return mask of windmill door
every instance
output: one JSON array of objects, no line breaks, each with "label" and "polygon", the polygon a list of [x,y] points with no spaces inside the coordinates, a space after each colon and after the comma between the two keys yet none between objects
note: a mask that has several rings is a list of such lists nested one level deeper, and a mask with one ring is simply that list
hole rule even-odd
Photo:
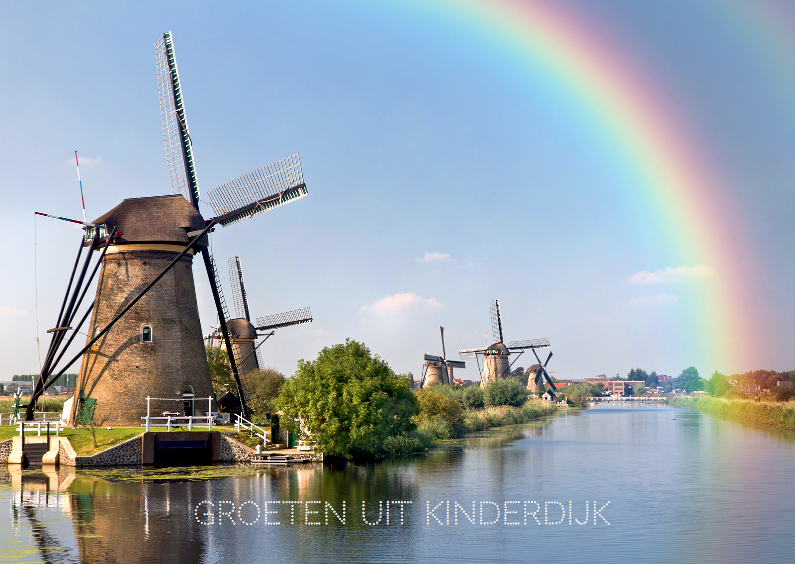
[{"label": "windmill door", "polygon": [[186,385],[183,390],[183,395],[184,415],[190,417],[194,416],[194,393],[192,387]]}]

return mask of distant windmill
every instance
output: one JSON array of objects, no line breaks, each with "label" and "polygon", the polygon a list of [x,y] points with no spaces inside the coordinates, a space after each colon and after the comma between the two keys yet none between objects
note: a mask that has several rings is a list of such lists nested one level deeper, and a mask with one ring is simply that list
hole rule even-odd
[{"label": "distant windmill", "polygon": [[[216,225],[227,226],[308,195],[297,154],[248,174],[207,193],[214,217],[206,221],[199,212],[199,188],[171,35],[166,32],[155,45],[161,113],[166,154],[174,195],[126,200],[90,224],[85,223],[86,237],[81,243],[56,326],[51,330],[52,340],[25,417],[31,421],[36,399],[76,361],[83,358],[69,420],[74,423],[78,404],[95,405],[99,415],[110,414],[109,424],[138,424],[146,412],[146,396],[174,399],[211,396],[212,387],[202,339],[192,268],[193,255],[201,253],[208,276],[226,349],[232,350],[230,333],[227,325],[228,313],[215,264],[208,249],[208,235]],[[58,364],[90,313],[91,317],[88,341],[76,356],[62,365]],[[99,266],[102,265],[95,299],[80,318],[76,315]],[[245,416],[250,415],[234,354],[229,358]],[[93,253],[89,253],[75,278],[84,245],[101,253],[90,275],[86,276]],[[185,400],[185,414],[195,414],[192,400]]]},{"label": "distant windmill", "polygon": [[[532,366],[528,369],[528,380],[527,389],[536,394],[543,394],[546,390],[555,400],[556,396],[554,392],[557,388],[546,370],[547,365],[552,356],[552,352],[550,351],[546,360],[542,365],[535,351],[532,351],[539,363]],[[545,389],[545,382],[549,385],[549,390]]]},{"label": "distant windmill", "polygon": [[424,355],[425,362],[423,366],[423,373],[420,385],[424,388],[437,384],[453,384],[453,368],[465,368],[465,362],[446,359],[446,351],[444,341],[444,327],[440,327],[443,354],[441,357],[428,354]]},{"label": "distant windmill", "polygon": [[[248,297],[243,276],[242,264],[239,256],[233,256],[228,261],[230,278],[236,318],[229,320],[228,324],[234,355],[241,377],[245,394],[249,396],[254,392],[246,375],[256,368],[262,368],[264,364],[260,352],[260,345],[272,335],[274,329],[311,322],[314,321],[309,307],[269,316],[257,318],[256,325],[252,324],[248,301]],[[256,338],[266,337],[260,343],[255,346]],[[257,334],[257,331],[272,331],[265,334]]]},{"label": "distant windmill", "polygon": [[[503,377],[510,372],[511,366],[527,349],[548,348],[550,343],[547,338],[511,342],[506,346],[503,342],[503,334],[499,300],[490,301],[491,308],[492,334],[493,344],[485,348],[459,350],[460,358],[476,358],[482,375],[481,380],[481,386],[484,387],[491,382]],[[509,362],[510,354],[517,354],[513,362]]]}]

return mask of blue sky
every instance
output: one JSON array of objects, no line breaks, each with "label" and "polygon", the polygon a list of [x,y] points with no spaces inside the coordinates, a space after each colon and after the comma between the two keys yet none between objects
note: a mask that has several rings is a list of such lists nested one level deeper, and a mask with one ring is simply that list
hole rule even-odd
[{"label": "blue sky", "polygon": [[[555,354],[550,366],[558,378],[624,374],[634,366],[675,375],[692,364],[702,372],[795,368],[789,337],[793,329],[793,150],[792,70],[761,38],[747,35],[709,2],[598,2],[571,5],[631,54],[693,128],[727,182],[724,196],[741,210],[741,228],[753,253],[764,337],[751,366],[731,366],[707,355],[691,324],[697,292],[713,282],[708,274],[644,286],[627,282],[634,274],[686,267],[658,239],[667,219],[622,196],[620,162],[566,104],[564,93],[522,71],[440,13],[429,16],[414,4],[349,2],[253,3],[142,3],[135,6],[84,2],[1,5],[0,15],[0,113],[3,220],[9,235],[3,253],[8,274],[0,281],[2,378],[38,370],[36,331],[47,349],[46,329],[54,323],[80,233],[76,226],[32,216],[34,211],[78,218],[81,212],[72,152],[78,150],[89,221],[126,198],[171,193],[160,128],[154,45],[165,30],[173,33],[201,192],[299,151],[310,197],[216,232],[211,247],[225,277],[227,257],[241,255],[253,315],[260,316],[311,305],[315,323],[280,331],[262,347],[267,363],[291,375],[299,359],[314,359],[321,348],[353,338],[364,342],[399,372],[417,372],[424,352],[441,353],[438,326],[445,325],[447,351],[484,345],[490,326],[488,300],[500,298],[507,340],[549,337]],[[204,332],[216,321],[203,267],[194,268]],[[461,376],[477,380],[477,370],[466,369]]]}]

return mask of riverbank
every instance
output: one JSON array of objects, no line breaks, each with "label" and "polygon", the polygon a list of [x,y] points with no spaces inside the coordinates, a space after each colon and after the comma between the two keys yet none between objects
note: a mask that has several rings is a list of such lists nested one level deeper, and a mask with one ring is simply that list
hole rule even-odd
[{"label": "riverbank", "polygon": [[537,400],[532,400],[519,407],[508,406],[488,407],[478,410],[465,410],[464,415],[464,424],[468,434],[502,426],[526,423],[544,416],[552,415],[557,411],[556,407],[553,403]]},{"label": "riverbank", "polygon": [[694,408],[730,418],[768,425],[782,429],[795,430],[795,402],[759,402],[743,399],[728,399],[708,397],[690,397],[678,396],[670,399],[670,403],[677,406]]}]

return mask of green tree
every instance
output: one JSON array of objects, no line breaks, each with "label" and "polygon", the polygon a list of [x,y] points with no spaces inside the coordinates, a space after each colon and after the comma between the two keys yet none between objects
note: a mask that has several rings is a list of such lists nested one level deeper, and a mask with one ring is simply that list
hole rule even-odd
[{"label": "green tree", "polygon": [[219,347],[205,347],[214,393],[217,399],[221,396],[228,390],[236,394],[237,390],[227,352],[226,350]]},{"label": "green tree", "polygon": [[385,362],[377,356],[373,357],[364,344],[348,339],[345,343],[323,349],[315,361],[299,361],[295,375],[286,381],[274,406],[282,412],[281,424],[292,431],[305,433],[317,442],[318,449],[329,455],[345,456],[350,459],[361,455],[379,455],[386,437],[410,433],[416,427],[411,418],[419,412],[419,406],[409,379],[403,375],[396,375]]},{"label": "green tree", "polygon": [[715,397],[722,397],[731,387],[726,376],[716,371],[715,371],[707,382],[705,388],[709,394]]},{"label": "green tree", "polygon": [[683,370],[679,377],[676,378],[675,387],[681,388],[688,393],[697,390],[703,390],[707,383],[699,377],[697,369],[691,366]]},{"label": "green tree", "polygon": [[483,395],[484,401],[487,406],[493,406],[510,405],[520,407],[527,401],[528,395],[528,390],[518,382],[510,379],[498,378],[486,386],[483,390]]},{"label": "green tree", "polygon": [[247,386],[249,385],[253,391],[252,396],[246,398],[249,407],[255,420],[262,421],[266,418],[266,414],[275,411],[275,401],[278,397],[281,389],[285,382],[285,376],[274,368],[269,368],[253,370],[246,374]]},{"label": "green tree", "polygon": [[633,393],[635,396],[639,396],[643,395],[646,391],[646,388],[644,384],[636,384],[633,388]]}]

